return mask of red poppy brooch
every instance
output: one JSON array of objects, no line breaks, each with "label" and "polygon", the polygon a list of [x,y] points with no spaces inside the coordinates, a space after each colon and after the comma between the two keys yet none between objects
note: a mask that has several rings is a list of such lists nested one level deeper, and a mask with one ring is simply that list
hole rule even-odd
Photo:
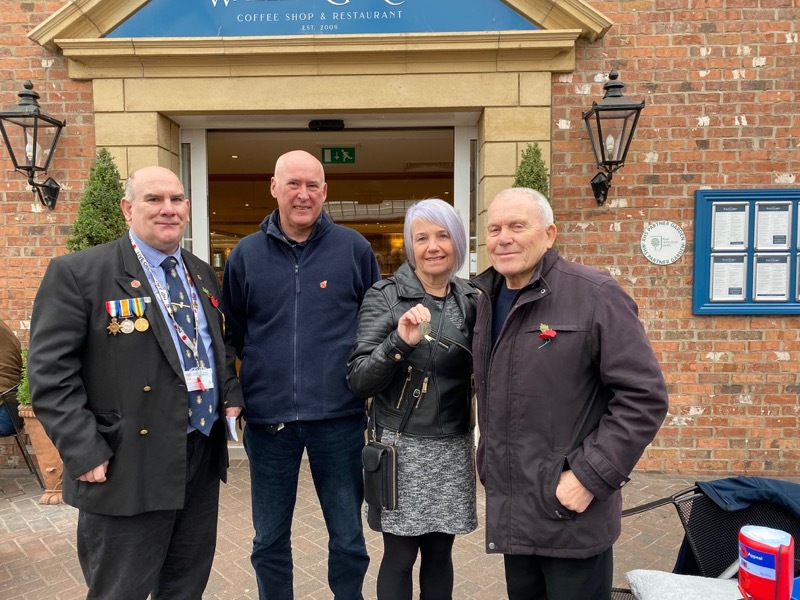
[{"label": "red poppy brooch", "polygon": [[203,287],[202,290],[206,295],[214,308],[217,310],[221,317],[222,323],[222,330],[223,336],[225,333],[225,316],[223,312],[220,307],[220,300],[212,294],[207,288]]},{"label": "red poppy brooch", "polygon": [[210,293],[210,292],[207,288],[203,287],[202,290],[206,295],[209,299],[212,305],[219,310],[220,300]]},{"label": "red poppy brooch", "polygon": [[557,332],[549,327],[548,325],[542,323],[540,326],[540,331],[539,338],[545,340],[539,347],[539,349],[549,344],[552,339],[557,335]]}]

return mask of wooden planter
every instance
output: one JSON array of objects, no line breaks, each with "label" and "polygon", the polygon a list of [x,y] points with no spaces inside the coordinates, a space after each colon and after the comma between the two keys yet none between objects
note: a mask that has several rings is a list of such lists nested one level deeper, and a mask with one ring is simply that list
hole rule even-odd
[{"label": "wooden planter", "polygon": [[44,505],[54,505],[62,503],[62,484],[63,464],[59,454],[52,442],[45,432],[41,424],[36,417],[31,406],[27,405],[20,405],[18,409],[19,416],[23,418],[27,432],[34,450],[36,460],[45,485],[45,490],[38,503]]}]

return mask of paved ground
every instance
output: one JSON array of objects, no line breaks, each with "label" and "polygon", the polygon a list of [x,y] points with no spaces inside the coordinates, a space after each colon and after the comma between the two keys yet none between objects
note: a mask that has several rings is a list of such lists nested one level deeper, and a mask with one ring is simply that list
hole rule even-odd
[{"label": "paved ground", "polygon": [[[40,506],[37,501],[41,493],[33,476],[23,469],[0,469],[0,598],[7,600],[71,600],[86,597],[75,549],[76,510],[67,506]],[[249,478],[246,462],[235,461],[227,485],[222,488],[220,530],[214,569],[204,598],[223,600],[250,600],[258,597],[249,555],[253,533],[251,524]],[[332,596],[326,585],[327,537],[307,467],[303,466],[293,531],[296,600],[330,600]],[[630,517],[623,523],[623,535],[615,548],[617,584],[624,583],[624,573],[633,568],[657,568],[670,571],[681,537],[681,528],[673,509],[666,507],[641,516]],[[470,535],[458,537],[454,547],[455,579],[454,599],[502,600],[506,597],[502,574],[502,559],[484,553],[484,535],[482,527]],[[670,494],[693,484],[695,478],[635,473],[633,479],[624,489],[625,507],[632,506]],[[365,600],[375,600],[375,580],[381,556],[381,539],[375,532],[367,531],[367,544],[372,559],[364,589]],[[482,524],[483,504],[478,502]]]}]

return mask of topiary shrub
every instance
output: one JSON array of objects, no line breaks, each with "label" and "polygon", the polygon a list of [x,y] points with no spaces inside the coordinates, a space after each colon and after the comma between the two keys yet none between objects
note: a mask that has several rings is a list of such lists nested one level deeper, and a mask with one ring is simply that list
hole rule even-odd
[{"label": "topiary shrub", "polygon": [[30,405],[31,401],[27,373],[27,349],[23,349],[21,353],[22,357],[22,363],[21,380],[17,392],[17,402],[21,405]]},{"label": "topiary shrub", "polygon": [[550,200],[550,184],[548,172],[538,143],[529,144],[523,152],[520,163],[517,169],[513,187],[524,187],[533,189],[540,192]]},{"label": "topiary shrub", "polygon": [[68,251],[73,252],[106,243],[118,239],[127,231],[127,224],[120,208],[120,201],[124,194],[119,172],[108,150],[100,147],[91,167],[87,184],[80,201],[77,217],[72,227],[70,237],[66,244]]},{"label": "topiary shrub", "polygon": [[[71,228],[71,234],[66,243],[67,250],[74,252],[116,240],[124,234],[128,228],[119,204],[125,190],[121,184],[119,171],[107,149],[101,147],[98,151],[90,169],[88,182],[79,202],[78,214]],[[22,350],[23,364],[21,383],[17,395],[18,402],[22,405],[31,404],[27,373],[27,350]]]}]

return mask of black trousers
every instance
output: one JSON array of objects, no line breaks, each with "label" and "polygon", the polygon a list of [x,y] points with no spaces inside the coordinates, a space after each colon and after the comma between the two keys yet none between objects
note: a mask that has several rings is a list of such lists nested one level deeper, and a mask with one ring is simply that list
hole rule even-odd
[{"label": "black trousers", "polygon": [[598,555],[585,559],[556,558],[532,555],[504,555],[505,571],[509,600],[610,600],[613,575],[613,550],[609,549]]},{"label": "black trousers", "polygon": [[200,600],[209,578],[216,545],[220,481],[209,438],[198,432],[187,435],[187,476],[185,505],[181,510],[154,511],[131,516],[112,516],[79,511],[77,532],[78,556],[89,591],[86,600],[145,600],[150,593],[152,600]]}]

